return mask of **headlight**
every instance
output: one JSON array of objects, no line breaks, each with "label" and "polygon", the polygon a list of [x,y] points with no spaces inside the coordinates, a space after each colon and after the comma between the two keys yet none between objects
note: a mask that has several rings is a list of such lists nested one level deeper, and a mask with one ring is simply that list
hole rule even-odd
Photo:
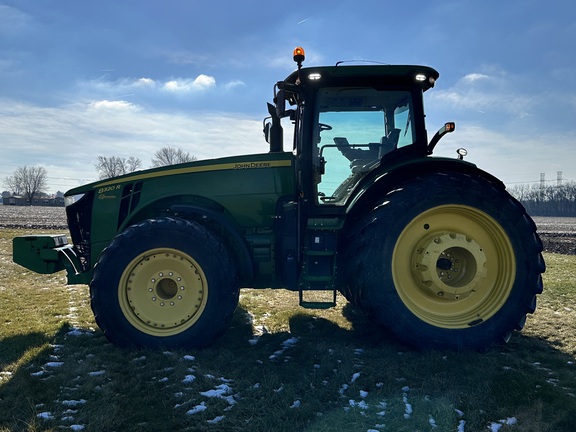
[{"label": "headlight", "polygon": [[64,198],[65,202],[65,206],[67,207],[79,201],[85,194],[79,194],[75,195],[67,196]]}]

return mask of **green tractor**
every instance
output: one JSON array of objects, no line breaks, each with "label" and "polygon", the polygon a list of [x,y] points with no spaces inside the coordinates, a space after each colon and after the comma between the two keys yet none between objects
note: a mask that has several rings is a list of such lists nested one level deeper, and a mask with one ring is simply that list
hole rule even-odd
[{"label": "green tractor", "polygon": [[[264,134],[271,150],[267,153],[198,161],[141,171],[75,188],[66,193],[66,210],[72,245],[65,235],[15,237],[13,261],[40,274],[67,270],[68,284],[89,284],[95,320],[111,342],[124,346],[177,348],[206,346],[227,328],[238,302],[240,288],[282,288],[298,292],[302,307],[321,308],[335,306],[337,292],[403,341],[419,348],[483,349],[494,343],[507,341],[513,331],[523,328],[527,313],[534,313],[545,267],[535,225],[522,206],[506,190],[502,182],[463,159],[466,152],[460,148],[457,158],[431,157],[439,138],[455,129],[449,122],[428,142],[422,94],[434,85],[440,74],[430,67],[399,65],[342,65],[303,68],[304,51],[298,47],[293,54],[298,69],[274,86],[274,104],[268,104],[269,117],[264,121]],[[285,151],[283,121],[293,127],[293,146]]]}]

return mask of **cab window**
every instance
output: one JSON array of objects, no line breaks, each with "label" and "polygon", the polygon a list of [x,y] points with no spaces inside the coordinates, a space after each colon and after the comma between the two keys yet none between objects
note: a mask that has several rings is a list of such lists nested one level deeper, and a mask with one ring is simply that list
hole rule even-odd
[{"label": "cab window", "polygon": [[343,205],[346,199],[362,177],[378,166],[382,157],[398,148],[412,145],[414,136],[411,111],[411,93],[403,91],[381,91],[371,88],[335,88],[323,88],[319,91],[316,116],[315,143],[313,163],[314,167],[317,196],[317,203],[322,204]]}]

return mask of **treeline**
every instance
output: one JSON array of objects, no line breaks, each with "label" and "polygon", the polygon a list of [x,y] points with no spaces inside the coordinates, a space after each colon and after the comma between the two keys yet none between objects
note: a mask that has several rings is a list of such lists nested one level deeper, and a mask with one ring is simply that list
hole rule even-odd
[{"label": "treeline", "polygon": [[518,185],[509,189],[510,193],[524,205],[528,213],[532,216],[576,217],[576,182],[570,182],[557,186],[546,186],[542,187],[540,184],[526,185]]}]

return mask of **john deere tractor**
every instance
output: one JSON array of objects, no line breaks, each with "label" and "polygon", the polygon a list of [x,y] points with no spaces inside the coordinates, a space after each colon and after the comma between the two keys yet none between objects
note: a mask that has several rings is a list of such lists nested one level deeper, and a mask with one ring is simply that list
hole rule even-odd
[{"label": "john deere tractor", "polygon": [[[447,123],[428,141],[422,94],[433,87],[440,74],[430,67],[403,65],[344,65],[303,68],[304,51],[298,47],[293,54],[298,69],[274,86],[274,103],[268,103],[269,116],[264,122],[264,134],[270,150],[266,153],[198,161],[141,171],[73,188],[65,196],[71,245],[65,235],[27,236],[14,238],[14,261],[36,272],[49,274],[66,269],[68,284],[89,284],[95,321],[111,341],[122,346],[155,347],[201,347],[207,345],[227,328],[238,302],[240,288],[282,288],[297,292],[302,306],[317,308],[334,306],[337,292],[403,341],[421,348],[483,349],[494,343],[507,341],[513,331],[523,328],[527,313],[534,313],[545,267],[534,222],[498,179],[463,159],[465,151],[461,148],[455,158],[432,157],[433,150],[442,136],[454,130],[454,123]],[[286,123],[293,129],[293,144],[286,150],[283,140]]]}]

